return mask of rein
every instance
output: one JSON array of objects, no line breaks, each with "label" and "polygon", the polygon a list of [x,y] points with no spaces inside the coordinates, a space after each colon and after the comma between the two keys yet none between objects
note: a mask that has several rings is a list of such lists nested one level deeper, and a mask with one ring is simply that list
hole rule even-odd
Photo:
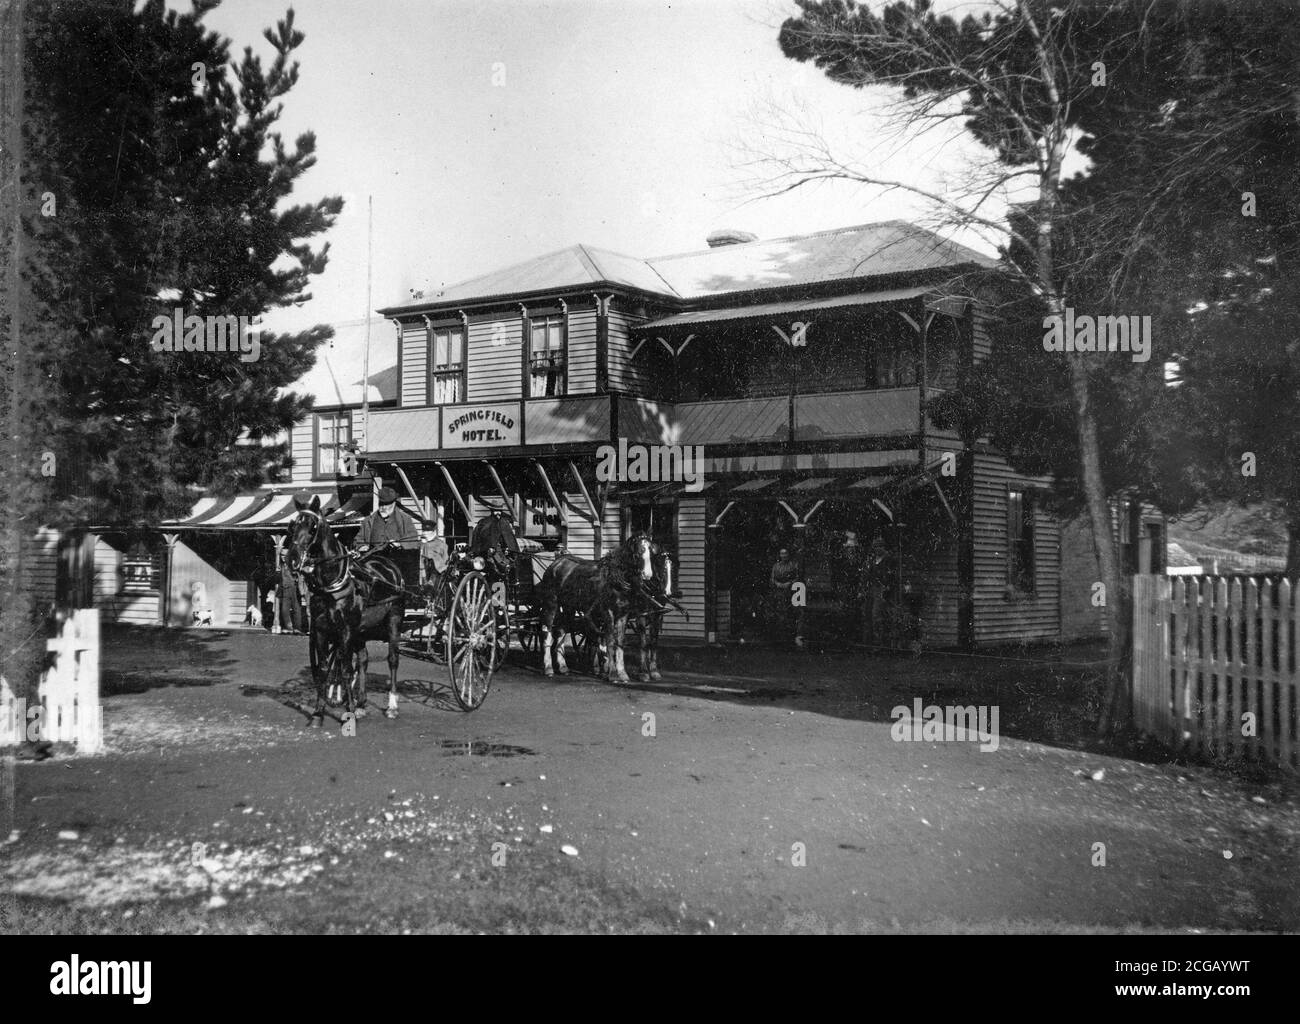
[{"label": "rein", "polygon": [[[305,569],[304,573],[310,578],[314,577],[320,589],[329,594],[337,594],[352,583],[350,555],[345,549],[341,554],[327,556],[323,554],[323,534],[327,529],[323,517],[310,509],[301,509],[298,514],[312,517],[316,523],[316,533],[306,553],[309,554],[313,548],[322,548],[322,555],[312,561],[311,569]],[[320,571],[321,567],[333,564],[338,562],[343,562],[342,570],[332,583],[326,583]]]}]

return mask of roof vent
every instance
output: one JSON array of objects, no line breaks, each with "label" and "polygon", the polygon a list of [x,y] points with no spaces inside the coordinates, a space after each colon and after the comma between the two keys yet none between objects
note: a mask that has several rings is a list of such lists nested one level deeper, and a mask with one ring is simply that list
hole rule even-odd
[{"label": "roof vent", "polygon": [[757,236],[749,232],[732,229],[718,229],[708,235],[706,240],[709,247],[714,248],[757,241]]}]

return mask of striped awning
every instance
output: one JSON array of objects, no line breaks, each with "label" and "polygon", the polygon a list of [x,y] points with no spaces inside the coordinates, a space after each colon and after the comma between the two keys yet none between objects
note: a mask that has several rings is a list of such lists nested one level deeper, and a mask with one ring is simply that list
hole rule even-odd
[{"label": "striped awning", "polygon": [[[165,531],[199,530],[208,531],[245,529],[271,531],[283,529],[294,514],[293,496],[301,489],[296,488],[291,490],[273,490],[242,494],[225,498],[203,497],[196,502],[189,515],[181,519],[164,520],[158,527]],[[307,488],[312,493],[320,497],[324,509],[338,506],[338,496],[333,489]]]},{"label": "striped awning", "polygon": [[368,490],[363,490],[354,493],[343,506],[328,514],[327,518],[330,523],[337,526],[344,526],[358,523],[372,510],[372,492]]}]

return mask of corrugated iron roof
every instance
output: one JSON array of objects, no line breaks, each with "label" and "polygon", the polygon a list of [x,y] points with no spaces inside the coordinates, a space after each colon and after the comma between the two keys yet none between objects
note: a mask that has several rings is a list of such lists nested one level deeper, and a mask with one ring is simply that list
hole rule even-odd
[{"label": "corrugated iron roof", "polygon": [[619,284],[676,299],[704,298],[734,293],[851,279],[863,279],[972,265],[992,270],[998,261],[923,228],[901,221],[889,221],[781,238],[722,246],[644,260],[587,245],[575,245],[447,286],[437,292],[384,309],[385,315],[457,302],[481,301],[534,292],[554,291],[602,283]]},{"label": "corrugated iron roof", "polygon": [[997,262],[967,247],[904,221],[890,221],[783,238],[725,246],[648,261],[682,298],[693,298],[787,286],[900,274],[972,264],[988,268],[997,267]]},{"label": "corrugated iron roof", "polygon": [[578,244],[453,284],[404,305],[409,306],[426,306],[433,303],[476,300],[498,296],[569,288],[602,283],[620,284],[654,293],[673,294],[671,288],[653,269],[647,261],[591,246]]}]

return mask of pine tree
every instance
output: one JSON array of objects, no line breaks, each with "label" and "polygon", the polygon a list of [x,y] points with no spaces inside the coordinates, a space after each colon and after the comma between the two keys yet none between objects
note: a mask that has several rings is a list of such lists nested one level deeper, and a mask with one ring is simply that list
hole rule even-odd
[{"label": "pine tree", "polygon": [[248,47],[239,61],[229,59],[230,42],[202,25],[215,0],[196,0],[192,12],[180,14],[153,0],[136,10],[131,0],[36,7],[29,9],[27,68],[29,226],[36,254],[28,270],[36,312],[30,323],[28,355],[50,388],[41,416],[42,446],[55,454],[59,469],[44,519],[62,527],[151,524],[186,510],[200,488],[226,493],[256,485],[289,463],[288,444],[262,444],[289,429],[309,408],[309,400],[283,390],[310,368],[316,347],[332,334],[326,326],[291,335],[262,334],[255,362],[230,352],[155,351],[155,316],[258,317],[269,310],[308,301],[310,278],[325,269],[328,243],[316,251],[308,242],[331,227],[343,205],[337,196],[290,206],[294,184],[314,163],[315,136],[305,132],[289,148],[274,128],[300,70],[291,57],[304,40],[291,12],[264,36],[276,52],[268,68]]}]

